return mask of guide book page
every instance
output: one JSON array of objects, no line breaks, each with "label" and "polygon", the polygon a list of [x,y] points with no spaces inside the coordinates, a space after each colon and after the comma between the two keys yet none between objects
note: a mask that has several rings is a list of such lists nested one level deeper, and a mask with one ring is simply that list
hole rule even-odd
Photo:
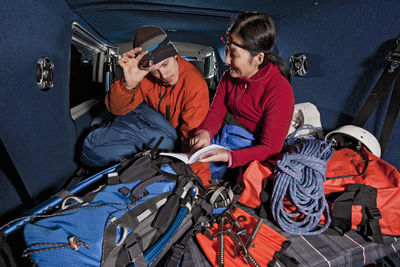
[{"label": "guide book page", "polygon": [[176,158],[186,163],[186,164],[190,164],[195,162],[199,160],[202,155],[208,152],[216,150],[221,148],[228,149],[224,147],[219,145],[213,144],[196,151],[194,154],[191,155],[186,153],[179,153],[165,152],[161,152],[160,155],[168,156]]}]

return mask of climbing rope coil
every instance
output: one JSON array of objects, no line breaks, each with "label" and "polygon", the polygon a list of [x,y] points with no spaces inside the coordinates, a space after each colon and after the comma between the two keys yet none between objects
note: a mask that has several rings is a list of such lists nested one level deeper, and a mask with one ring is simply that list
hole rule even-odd
[{"label": "climbing rope coil", "polygon": [[[332,142],[319,139],[312,134],[304,135],[296,135],[298,130],[314,127],[310,125],[303,125],[288,137],[285,142],[284,147],[287,152],[283,153],[283,158],[277,162],[276,172],[274,176],[274,184],[271,207],[273,217],[278,225],[285,231],[292,234],[301,235],[315,235],[323,232],[329,227],[331,220],[329,214],[329,208],[324,193],[323,184],[326,179],[326,170],[327,162],[333,154]],[[317,227],[325,210],[326,214],[326,223],[321,227]],[[295,207],[295,211],[292,211],[287,208],[288,201]]]}]

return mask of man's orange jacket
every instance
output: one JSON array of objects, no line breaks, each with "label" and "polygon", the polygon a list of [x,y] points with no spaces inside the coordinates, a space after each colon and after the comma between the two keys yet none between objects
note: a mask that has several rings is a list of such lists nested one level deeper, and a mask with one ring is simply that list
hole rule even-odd
[{"label": "man's orange jacket", "polygon": [[149,74],[133,89],[129,90],[125,87],[123,79],[119,80],[112,84],[110,91],[106,94],[105,101],[108,110],[115,115],[121,116],[128,113],[137,107],[140,103],[144,102],[163,115],[170,123],[175,128],[182,134],[183,145],[186,144],[188,139],[192,137],[194,130],[198,127],[205,117],[209,108],[209,94],[207,85],[204,79],[198,70],[190,63],[178,55],[179,75],[178,82],[173,86],[167,86]]}]

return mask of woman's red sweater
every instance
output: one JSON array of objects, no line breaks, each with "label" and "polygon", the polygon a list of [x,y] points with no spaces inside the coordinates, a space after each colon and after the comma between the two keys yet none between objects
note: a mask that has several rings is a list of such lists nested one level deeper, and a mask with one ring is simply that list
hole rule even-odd
[{"label": "woman's red sweater", "polygon": [[234,118],[244,125],[255,137],[256,141],[254,145],[247,148],[236,150],[230,152],[231,162],[230,167],[235,167],[242,166],[254,160],[263,161],[280,152],[289,129],[294,109],[294,97],[293,90],[289,82],[281,73],[277,66],[270,63],[261,69],[251,78],[232,78],[229,73],[229,70],[225,72],[221,79],[216,93],[209,111],[205,119],[197,129],[196,134],[202,130],[206,130],[213,136],[218,133],[227,112],[231,112]]}]

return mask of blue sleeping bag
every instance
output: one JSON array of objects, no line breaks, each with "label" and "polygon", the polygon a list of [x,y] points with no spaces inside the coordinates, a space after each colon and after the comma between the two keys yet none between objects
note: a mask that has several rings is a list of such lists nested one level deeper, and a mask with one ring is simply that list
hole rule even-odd
[{"label": "blue sleeping bag", "polygon": [[162,115],[146,104],[143,103],[126,115],[117,117],[105,127],[98,128],[88,134],[83,143],[81,158],[82,163],[89,167],[102,167],[114,162],[119,162],[122,158],[130,156],[142,150],[143,144],[153,147],[162,135],[164,138],[158,149],[163,149],[174,150],[177,139],[177,135],[176,131],[172,126]]},{"label": "blue sleeping bag", "polygon": [[[241,126],[228,124],[223,126],[219,133],[212,139],[211,144],[215,144],[223,146],[229,149],[234,150],[240,149],[252,146],[255,139],[253,135],[248,130]],[[223,179],[225,174],[227,170],[227,164],[223,162],[210,162],[211,178],[214,179]]]}]

